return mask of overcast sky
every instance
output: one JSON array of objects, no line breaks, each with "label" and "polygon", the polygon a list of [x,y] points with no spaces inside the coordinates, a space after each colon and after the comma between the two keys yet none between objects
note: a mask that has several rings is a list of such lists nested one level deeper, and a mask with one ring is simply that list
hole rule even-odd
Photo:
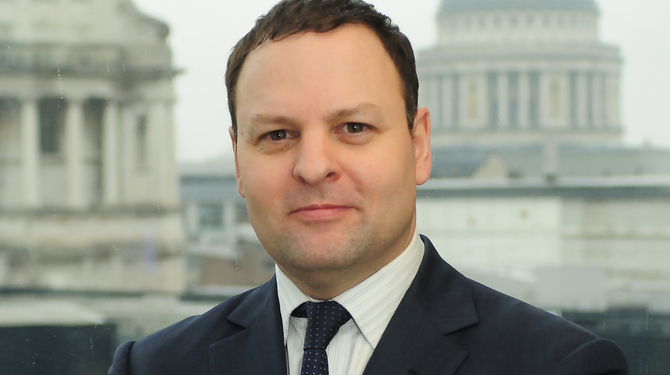
[{"label": "overcast sky", "polygon": [[[224,79],[225,65],[230,49],[252,26],[256,18],[267,11],[276,1],[270,0],[134,0],[140,9],[149,15],[166,21],[171,27],[170,43],[174,51],[175,66],[186,70],[176,81],[178,102],[175,111],[177,126],[177,156],[180,161],[197,161],[220,157],[230,157],[230,142],[227,133],[230,122],[227,111]],[[623,114],[626,130],[625,143],[639,145],[646,141],[654,145],[670,146],[670,23],[666,21],[670,10],[670,0],[598,0],[601,10],[601,39],[621,46],[624,59]],[[416,50],[431,46],[435,40],[435,16],[440,0],[372,0],[378,9],[391,17],[412,42]]]}]

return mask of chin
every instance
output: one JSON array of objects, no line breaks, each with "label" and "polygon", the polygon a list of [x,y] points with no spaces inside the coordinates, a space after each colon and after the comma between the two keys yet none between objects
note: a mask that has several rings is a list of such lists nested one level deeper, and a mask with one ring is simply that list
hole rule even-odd
[{"label": "chin", "polygon": [[302,241],[296,242],[294,241],[289,244],[285,243],[281,247],[275,248],[276,250],[268,252],[275,260],[279,264],[287,268],[299,269],[305,272],[320,271],[337,271],[349,269],[362,262],[368,252],[367,246],[362,246],[359,244],[355,244],[350,241]]}]

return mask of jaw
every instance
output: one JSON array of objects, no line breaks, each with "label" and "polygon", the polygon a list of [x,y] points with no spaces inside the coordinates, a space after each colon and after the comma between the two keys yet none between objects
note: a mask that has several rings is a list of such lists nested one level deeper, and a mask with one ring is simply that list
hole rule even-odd
[{"label": "jaw", "polygon": [[[348,229],[346,237],[341,230],[334,230],[329,226],[316,226],[309,229],[302,227],[300,231],[287,230],[284,236],[273,236],[274,242],[263,241],[263,245],[285,275],[290,279],[307,295],[316,299],[331,299],[361,282],[392,261],[404,251],[411,241],[415,227],[415,214],[406,224],[396,228],[376,228],[376,231],[363,225],[344,225],[340,228]],[[352,227],[358,230],[352,231]]]}]

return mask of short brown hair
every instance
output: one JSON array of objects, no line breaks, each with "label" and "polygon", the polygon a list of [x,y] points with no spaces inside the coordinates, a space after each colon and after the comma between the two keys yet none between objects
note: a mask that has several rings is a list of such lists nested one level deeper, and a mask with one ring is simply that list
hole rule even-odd
[{"label": "short brown hair", "polygon": [[240,73],[247,56],[255,49],[268,40],[275,41],[303,32],[311,31],[321,33],[329,31],[346,24],[359,24],[367,27],[375,32],[392,60],[400,77],[405,103],[406,114],[410,132],[412,131],[414,118],[418,105],[418,81],[414,54],[409,40],[388,17],[378,12],[372,5],[360,0],[281,0],[268,13],[257,20],[255,25],[234,47],[227,63],[226,80],[229,110],[235,139],[237,139],[236,96],[236,88]]}]

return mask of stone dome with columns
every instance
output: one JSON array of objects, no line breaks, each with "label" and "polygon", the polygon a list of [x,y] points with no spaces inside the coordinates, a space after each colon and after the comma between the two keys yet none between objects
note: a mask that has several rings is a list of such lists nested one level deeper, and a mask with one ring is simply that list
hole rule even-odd
[{"label": "stone dome with columns", "polygon": [[428,106],[432,114],[435,144],[524,144],[541,142],[551,135],[554,140],[564,143],[619,143],[622,127],[620,116],[620,74],[622,58],[618,47],[602,43],[599,38],[599,11],[594,0],[443,0],[436,17],[437,41],[435,47],[418,52],[417,65],[420,81],[420,104]]}]

